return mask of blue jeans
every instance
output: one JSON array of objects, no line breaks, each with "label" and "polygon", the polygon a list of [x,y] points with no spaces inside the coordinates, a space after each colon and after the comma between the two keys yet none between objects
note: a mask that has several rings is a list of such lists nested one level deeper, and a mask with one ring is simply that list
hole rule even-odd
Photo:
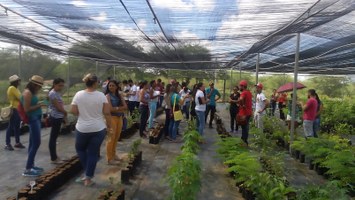
[{"label": "blue jeans", "polygon": [[171,110],[169,109],[165,109],[165,115],[166,117],[164,127],[165,136],[169,136],[169,128],[171,116]]},{"label": "blue jeans", "polygon": [[188,119],[189,119],[190,109],[190,101],[188,101],[188,103],[187,101],[183,107],[182,111],[185,115],[185,118]]},{"label": "blue jeans", "polygon": [[140,136],[143,136],[146,126],[147,121],[149,116],[149,110],[148,106],[144,105],[140,105],[139,109],[140,115],[140,126],[139,130]]},{"label": "blue jeans", "polygon": [[155,117],[157,106],[157,102],[151,101],[153,102],[149,102],[149,109],[150,115],[149,113],[148,127],[149,129],[153,127],[153,121]]},{"label": "blue jeans", "polygon": [[321,122],[319,117],[317,118],[313,121],[313,127],[314,137],[318,137],[317,132],[318,132],[320,128],[320,124]]},{"label": "blue jeans", "polygon": [[249,127],[249,123],[251,116],[247,116],[246,119],[247,123],[246,121],[246,124],[241,126],[242,130],[242,136],[241,138],[247,145],[248,143]]},{"label": "blue jeans", "polygon": [[30,169],[34,167],[34,162],[37,151],[39,149],[41,142],[41,118],[40,116],[37,118],[33,118],[29,120],[29,130],[30,134],[29,135],[29,139],[28,156],[26,165],[26,169]]},{"label": "blue jeans", "polygon": [[205,125],[205,111],[197,111],[196,109],[197,120],[196,120],[198,131],[202,137],[204,129]]},{"label": "blue jeans", "polygon": [[181,121],[176,121],[172,118],[171,117],[169,125],[169,130],[170,136],[174,141],[176,138],[178,129],[180,122]]},{"label": "blue jeans", "polygon": [[9,121],[9,124],[6,133],[6,145],[10,145],[11,143],[11,133],[13,132],[14,134],[16,143],[20,143],[20,126],[21,120],[19,115],[17,109],[13,109],[13,113]]},{"label": "blue jeans", "polygon": [[75,147],[81,163],[85,172],[86,177],[91,178],[94,176],[95,171],[101,144],[102,144],[106,134],[106,129],[104,129],[98,132],[85,133],[82,133],[77,130],[76,131],[76,140]]},{"label": "blue jeans", "polygon": [[132,115],[133,112],[135,108],[136,104],[136,102],[134,101],[129,101],[128,104],[128,108],[131,115]]}]

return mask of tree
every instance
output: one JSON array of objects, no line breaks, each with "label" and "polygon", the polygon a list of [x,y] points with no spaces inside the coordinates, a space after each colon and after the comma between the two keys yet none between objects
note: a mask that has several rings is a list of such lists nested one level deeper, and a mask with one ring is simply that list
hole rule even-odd
[{"label": "tree", "polygon": [[350,79],[346,77],[340,77],[318,76],[320,77],[315,77],[309,80],[310,85],[313,85],[315,90],[320,94],[335,98],[341,98],[345,95],[349,94],[348,87],[350,83]]}]

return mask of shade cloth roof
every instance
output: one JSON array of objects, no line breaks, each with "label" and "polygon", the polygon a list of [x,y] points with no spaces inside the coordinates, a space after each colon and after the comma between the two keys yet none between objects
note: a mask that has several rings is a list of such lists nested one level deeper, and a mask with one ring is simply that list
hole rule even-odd
[{"label": "shade cloth roof", "polygon": [[[159,68],[192,69],[226,69],[242,67],[243,70],[254,71],[256,62],[256,54],[260,52],[260,70],[270,72],[293,72],[296,41],[295,33],[301,33],[300,56],[300,71],[306,73],[329,74],[355,74],[355,0],[214,0],[52,0],[0,0],[0,41],[19,43],[55,53],[97,60],[104,63],[125,63],[134,66],[147,65]],[[205,56],[205,51],[195,51],[194,55],[188,55],[179,48],[188,45],[194,47],[198,45],[205,47],[212,56]]]}]

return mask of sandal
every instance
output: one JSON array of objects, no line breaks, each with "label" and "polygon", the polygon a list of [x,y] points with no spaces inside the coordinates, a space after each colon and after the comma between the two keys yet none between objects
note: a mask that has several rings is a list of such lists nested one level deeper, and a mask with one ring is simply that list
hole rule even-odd
[{"label": "sandal", "polygon": [[86,178],[85,180],[85,177],[80,177],[76,179],[75,182],[77,183],[81,183],[85,182]]}]

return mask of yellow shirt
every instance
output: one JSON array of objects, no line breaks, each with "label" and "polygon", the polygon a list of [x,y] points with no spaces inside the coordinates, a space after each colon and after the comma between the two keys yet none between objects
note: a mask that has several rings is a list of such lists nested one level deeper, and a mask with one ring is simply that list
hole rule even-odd
[{"label": "yellow shirt", "polygon": [[12,86],[10,86],[7,91],[7,96],[10,103],[10,106],[14,107],[12,108],[17,108],[19,104],[20,98],[21,93],[20,92],[16,87]]}]

